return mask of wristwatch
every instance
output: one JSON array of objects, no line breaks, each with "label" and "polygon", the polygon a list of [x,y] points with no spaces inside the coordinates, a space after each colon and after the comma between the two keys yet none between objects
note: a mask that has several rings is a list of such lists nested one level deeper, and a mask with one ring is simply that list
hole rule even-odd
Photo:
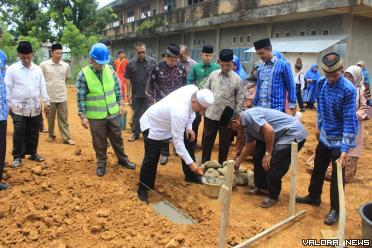
[{"label": "wristwatch", "polygon": [[266,151],[265,154],[265,156],[271,156],[271,154],[270,153]]}]

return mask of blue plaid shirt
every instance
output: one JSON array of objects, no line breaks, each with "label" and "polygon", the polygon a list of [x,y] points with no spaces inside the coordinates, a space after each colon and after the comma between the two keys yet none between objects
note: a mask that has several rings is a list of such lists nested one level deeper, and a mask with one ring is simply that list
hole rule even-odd
[{"label": "blue plaid shirt", "polygon": [[7,120],[8,112],[8,105],[7,100],[6,87],[4,82],[5,74],[5,70],[7,58],[5,54],[1,49],[0,51],[0,121],[2,121]]},{"label": "blue plaid shirt", "polygon": [[358,130],[358,122],[356,114],[356,91],[353,84],[343,77],[340,77],[335,84],[331,84],[324,78],[319,79],[317,85],[317,96],[318,106],[317,110],[318,114],[317,118],[318,124],[318,128],[320,131],[320,141],[330,149],[338,149],[342,152],[348,152],[350,148],[355,147],[355,140]]},{"label": "blue plaid shirt", "polygon": [[292,70],[290,64],[284,60],[273,57],[271,60],[261,64],[258,70],[257,77],[257,90],[256,95],[254,101],[254,105],[256,106],[274,109],[285,112],[286,98],[286,94],[288,91],[288,96],[289,108],[295,108],[296,104],[296,88]]}]

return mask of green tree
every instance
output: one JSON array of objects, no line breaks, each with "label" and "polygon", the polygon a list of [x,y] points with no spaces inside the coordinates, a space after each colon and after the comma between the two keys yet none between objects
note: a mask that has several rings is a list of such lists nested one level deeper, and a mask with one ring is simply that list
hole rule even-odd
[{"label": "green tree", "polygon": [[117,16],[110,7],[97,10],[98,5],[95,0],[63,0],[57,1],[49,0],[49,6],[50,16],[54,23],[59,36],[63,33],[63,27],[65,27],[66,21],[72,23],[85,35],[95,35],[103,30],[108,23],[112,22],[117,19]]},{"label": "green tree", "polygon": [[50,21],[49,14],[47,8],[48,5],[47,0],[1,0],[0,13],[2,17],[2,21],[6,23],[10,27],[11,33],[15,36],[16,40],[19,36],[27,36],[32,29],[33,32],[40,41],[45,41],[51,38],[51,32],[49,26]]}]

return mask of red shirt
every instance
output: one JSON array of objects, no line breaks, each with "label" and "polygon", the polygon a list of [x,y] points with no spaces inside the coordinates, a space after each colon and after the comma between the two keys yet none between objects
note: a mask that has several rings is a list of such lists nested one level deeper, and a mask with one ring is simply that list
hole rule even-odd
[{"label": "red shirt", "polygon": [[128,60],[124,58],[123,60],[116,59],[114,62],[114,64],[115,70],[121,82],[125,84],[126,82],[126,80],[124,76],[125,74],[126,69],[128,62]]}]

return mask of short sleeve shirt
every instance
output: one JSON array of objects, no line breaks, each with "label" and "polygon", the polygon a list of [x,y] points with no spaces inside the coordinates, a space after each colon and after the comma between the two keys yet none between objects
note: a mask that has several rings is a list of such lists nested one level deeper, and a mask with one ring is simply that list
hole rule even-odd
[{"label": "short sleeve shirt", "polygon": [[67,63],[62,61],[57,64],[50,60],[45,61],[40,64],[40,68],[42,69],[45,79],[47,91],[49,97],[51,102],[63,102],[67,101],[66,79],[71,78],[71,71],[70,67]]},{"label": "short sleeve shirt", "polygon": [[300,142],[306,139],[307,133],[304,127],[300,121],[296,118],[287,114],[277,110],[259,107],[255,107],[244,111],[241,115],[242,124],[244,128],[245,132],[246,139],[246,143],[252,143],[256,139],[264,142],[264,137],[260,129],[267,123],[272,126],[275,136],[275,144],[290,144],[293,142]]}]

